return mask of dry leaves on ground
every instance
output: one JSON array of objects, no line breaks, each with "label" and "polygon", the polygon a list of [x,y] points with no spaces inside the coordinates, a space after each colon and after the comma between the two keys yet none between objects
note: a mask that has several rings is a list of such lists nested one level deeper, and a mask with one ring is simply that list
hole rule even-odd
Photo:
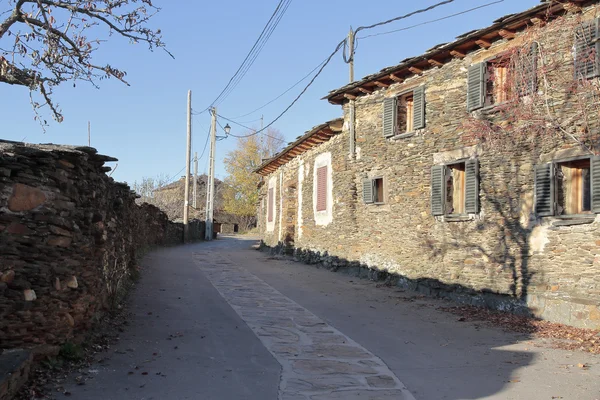
[{"label": "dry leaves on ground", "polygon": [[518,315],[471,306],[456,306],[454,307],[440,307],[441,310],[449,312],[459,316],[459,321],[484,321],[501,327],[509,331],[527,334],[537,338],[541,338],[554,339],[553,346],[557,348],[568,350],[578,350],[596,354],[600,354],[600,331],[589,329],[577,328],[561,324],[544,321],[530,317]]}]

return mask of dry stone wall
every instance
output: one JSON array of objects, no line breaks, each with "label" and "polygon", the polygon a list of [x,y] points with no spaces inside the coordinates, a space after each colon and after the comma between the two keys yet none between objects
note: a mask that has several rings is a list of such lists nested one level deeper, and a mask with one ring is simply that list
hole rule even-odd
[{"label": "dry stone wall", "polygon": [[[576,142],[565,137],[547,137],[536,143],[514,140],[514,147],[486,148],[470,138],[463,137],[467,114],[466,73],[468,66],[499,54],[520,43],[516,41],[498,41],[489,49],[482,49],[384,89],[356,99],[356,158],[350,158],[348,104],[344,105],[344,130],[341,134],[296,158],[265,179],[277,178],[276,193],[280,192],[279,182],[302,182],[296,202],[301,205],[293,239],[296,256],[303,261],[322,264],[333,269],[348,269],[369,277],[391,275],[398,284],[425,292],[454,298],[463,302],[528,313],[550,320],[578,326],[600,328],[600,222],[593,218],[574,222],[551,217],[537,218],[533,211],[534,165],[565,153],[584,154]],[[458,219],[431,216],[430,199],[431,166],[475,156],[479,161],[480,194],[480,214]],[[382,136],[383,99],[425,84],[426,110],[426,127],[412,135],[388,139]],[[328,151],[332,155],[333,187],[333,221],[326,225],[315,224],[313,208],[313,170],[315,157]],[[548,23],[538,45],[543,50],[547,42],[563,44],[562,52],[570,55],[573,35],[563,22],[580,15],[572,15],[559,22]],[[384,177],[385,204],[364,204],[361,193],[363,178]],[[271,248],[286,249],[286,220],[277,218],[274,231],[262,230],[264,243]],[[555,101],[568,119],[574,104],[567,101]],[[492,108],[483,112],[482,118],[496,118]],[[596,14],[595,9],[586,13],[588,18]],[[565,73],[572,73],[567,62]],[[267,211],[263,206],[261,220]]]},{"label": "dry stone wall", "polygon": [[[170,222],[165,214],[156,207],[147,204],[135,205],[135,195],[126,184],[116,182],[105,174],[111,169],[103,164],[116,159],[98,154],[94,148],[45,145],[25,145],[21,143],[0,141],[0,348],[28,347],[44,344],[56,345],[85,332],[99,315],[109,308],[138,269],[137,260],[145,250],[155,246],[172,245],[182,243],[183,225]],[[204,232],[202,223],[195,228]]]}]

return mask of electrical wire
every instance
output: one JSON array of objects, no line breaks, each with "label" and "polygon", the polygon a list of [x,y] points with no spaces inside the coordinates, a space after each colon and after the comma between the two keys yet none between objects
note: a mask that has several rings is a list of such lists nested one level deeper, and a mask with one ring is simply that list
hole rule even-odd
[{"label": "electrical wire", "polygon": [[306,79],[318,69],[326,60],[324,60],[320,63],[307,74],[303,77],[282,93],[270,101],[250,112],[236,117],[233,117],[233,119],[242,118],[246,116],[250,115],[262,109],[271,104],[286,94]]},{"label": "electrical wire", "polygon": [[201,112],[203,112],[216,105],[221,104],[239,83],[253,64],[267,42],[291,3],[292,0],[280,0],[275,10],[252,47],[233,76],[230,79],[225,87],[208,107]]},{"label": "electrical wire", "polygon": [[[321,66],[317,73],[313,77],[303,89],[296,97],[278,116],[265,126],[261,129],[250,134],[244,135],[240,135],[228,134],[231,136],[239,138],[243,138],[253,136],[258,134],[266,130],[276,122],[294,106],[295,104],[314,82],[324,69],[329,63],[335,54],[342,48],[346,41],[346,38],[337,45],[335,49],[327,58]],[[221,117],[231,122],[238,123],[234,121],[223,117]]]},{"label": "electrical wire", "polygon": [[[239,126],[251,131],[254,131],[254,129],[237,122],[225,117],[221,115],[217,115],[220,117]],[[282,142],[286,142],[286,140],[281,138],[279,138],[263,133],[263,135],[272,139],[277,140]],[[235,137],[237,138],[246,137],[248,136],[243,136],[235,135],[230,133],[229,136]]]},{"label": "electrical wire", "polygon": [[449,15],[439,18],[427,21],[406,27],[390,31],[373,34],[360,37],[356,38],[360,40],[372,37],[380,36],[407,30],[417,27],[448,19],[474,11],[483,8],[496,4],[504,2],[504,0],[499,0],[493,2],[487,3],[483,5],[469,9]]},{"label": "electrical wire", "polygon": [[[347,45],[347,38],[338,43],[338,44],[333,52],[321,63],[318,71],[303,89],[289,105],[273,120],[261,129],[252,133],[245,135],[239,135],[229,134],[229,136],[240,138],[250,137],[258,134],[264,131],[271,126],[290,110],[293,106],[309,88],[339,50]],[[381,22],[367,26],[360,26],[354,33],[355,42],[356,40],[356,33],[394,22],[400,20],[405,19],[418,14],[430,11],[438,7],[454,2],[454,0],[445,0],[425,8],[416,10],[404,15]],[[344,60],[347,64],[352,60],[353,54],[348,57],[344,54]],[[221,117],[233,123],[240,124],[233,120],[222,116]]]},{"label": "electrical wire", "polygon": [[356,29],[355,34],[362,30],[372,29],[373,28],[384,25],[416,15],[422,13],[429,11],[441,6],[454,2],[454,0],[447,0],[440,2],[428,7],[414,11],[404,15],[390,19],[389,20],[377,23],[367,26],[361,26]]},{"label": "electrical wire", "polygon": [[286,0],[286,2],[282,8],[282,11],[278,14],[277,18],[270,28],[265,37],[261,42],[257,51],[256,51],[247,65],[230,88],[223,96],[216,105],[222,103],[231,93],[243,78],[249,70],[254,63],[262,49],[266,43],[269,39],[275,29],[278,25],[290,4],[291,4],[291,0]]}]

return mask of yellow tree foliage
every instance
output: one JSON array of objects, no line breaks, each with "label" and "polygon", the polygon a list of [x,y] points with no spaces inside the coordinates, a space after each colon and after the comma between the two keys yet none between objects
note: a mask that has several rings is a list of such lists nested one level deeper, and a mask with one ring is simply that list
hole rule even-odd
[{"label": "yellow tree foliage", "polygon": [[224,209],[227,212],[243,218],[247,221],[247,227],[241,227],[243,231],[252,224],[255,218],[258,200],[258,185],[261,179],[259,175],[253,172],[262,162],[264,158],[270,157],[283,148],[284,139],[281,133],[276,130],[269,129],[261,139],[260,134],[237,139],[237,145],[235,149],[227,153],[224,162],[228,175],[225,179],[225,190],[223,195]]}]

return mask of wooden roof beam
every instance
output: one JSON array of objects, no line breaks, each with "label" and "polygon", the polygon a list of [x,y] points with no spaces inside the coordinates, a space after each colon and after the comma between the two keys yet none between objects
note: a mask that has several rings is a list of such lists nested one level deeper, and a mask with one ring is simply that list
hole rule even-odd
[{"label": "wooden roof beam", "polygon": [[423,73],[423,69],[422,69],[412,66],[413,67],[409,67],[409,71],[415,74],[419,74]]},{"label": "wooden roof beam", "polygon": [[542,27],[546,24],[546,22],[543,18],[539,17],[534,17],[530,19],[530,22],[537,26]]},{"label": "wooden roof beam", "polygon": [[401,83],[404,82],[404,79],[399,77],[393,73],[389,75],[389,79],[397,83]]},{"label": "wooden roof beam", "polygon": [[358,90],[361,92],[365,94],[369,94],[373,93],[373,90],[371,89],[369,89],[365,87],[358,87]]},{"label": "wooden roof beam", "polygon": [[433,59],[429,59],[427,60],[429,64],[435,67],[440,67],[444,65],[443,63],[437,60]]},{"label": "wooden roof beam", "polygon": [[382,88],[386,88],[390,86],[390,85],[381,81],[374,81],[374,84],[379,87]]},{"label": "wooden roof beam", "polygon": [[466,54],[457,50],[451,50],[450,53],[453,57],[462,59],[463,58],[467,55]]},{"label": "wooden roof beam", "polygon": [[482,48],[485,49],[487,49],[491,47],[491,42],[481,39],[479,39],[474,42]]},{"label": "wooden roof beam", "polygon": [[358,97],[357,96],[349,93],[345,93],[344,95],[344,99],[345,98],[349,100],[354,100]]},{"label": "wooden roof beam", "polygon": [[505,39],[514,39],[516,35],[515,31],[507,29],[502,29],[498,31],[498,34]]}]

